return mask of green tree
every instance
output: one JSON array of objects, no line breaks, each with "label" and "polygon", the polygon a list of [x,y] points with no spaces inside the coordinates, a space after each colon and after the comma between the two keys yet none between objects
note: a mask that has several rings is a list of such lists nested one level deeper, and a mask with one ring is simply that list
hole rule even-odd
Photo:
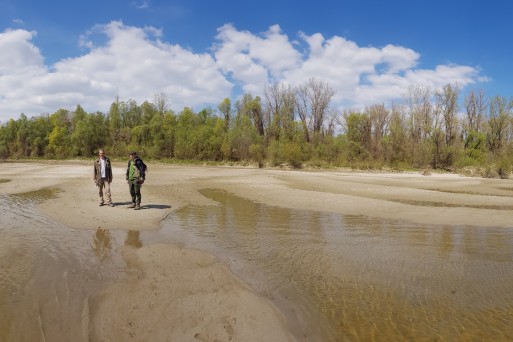
[{"label": "green tree", "polygon": [[152,156],[156,158],[173,158],[175,155],[175,150],[176,132],[175,128],[177,125],[177,119],[175,115],[171,113],[165,113],[163,116],[155,115],[150,123],[151,133],[153,139],[152,150]]},{"label": "green tree", "polygon": [[264,121],[262,108],[261,104],[261,100],[258,96],[254,98],[251,94],[245,93],[241,100],[237,102],[237,116],[247,116],[250,120],[254,126],[257,132],[260,136],[264,136]]},{"label": "green tree", "polygon": [[224,120],[224,129],[226,133],[229,129],[231,117],[231,101],[227,98],[225,98],[218,106],[219,111],[220,111],[223,116]]},{"label": "green tree", "polygon": [[30,157],[43,157],[49,142],[49,135],[52,130],[52,126],[48,115],[43,115],[36,117],[32,117],[30,121],[31,143],[31,150]]},{"label": "green tree", "polygon": [[141,122],[144,126],[150,123],[154,115],[160,115],[157,110],[153,104],[147,101],[144,101],[140,107],[141,115]]},{"label": "green tree", "polygon": [[247,161],[251,159],[251,145],[256,144],[262,144],[262,137],[258,133],[249,116],[240,114],[236,117],[234,128],[230,131],[229,142],[231,155],[230,156],[233,160],[240,161]]},{"label": "green tree", "polygon": [[504,97],[496,96],[491,99],[489,106],[488,128],[487,135],[487,141],[489,149],[493,154],[501,154],[505,146],[508,130],[508,125],[510,125],[512,102],[506,100]]},{"label": "green tree", "polygon": [[369,115],[355,112],[344,113],[345,125],[345,130],[348,144],[347,147],[348,148],[347,155],[350,161],[366,160],[370,156],[369,150],[371,138],[371,129]]},{"label": "green tree", "polygon": [[186,107],[178,116],[177,120],[176,131],[175,156],[179,159],[196,159],[197,156],[196,143],[198,141],[198,137],[195,131],[198,125],[198,117],[190,108]]},{"label": "green tree", "polygon": [[71,134],[70,130],[71,124],[70,119],[70,115],[69,110],[61,109],[56,112],[50,116],[50,121],[52,126],[52,130],[49,136],[49,143],[47,149],[46,154],[52,158],[64,158],[68,157],[72,155]]}]

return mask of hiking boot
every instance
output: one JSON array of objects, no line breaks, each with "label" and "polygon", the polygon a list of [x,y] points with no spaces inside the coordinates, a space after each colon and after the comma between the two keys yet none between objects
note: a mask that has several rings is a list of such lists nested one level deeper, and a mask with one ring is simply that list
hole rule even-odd
[{"label": "hiking boot", "polygon": [[141,208],[140,209],[140,205],[138,202],[135,206],[134,210],[140,210]]},{"label": "hiking boot", "polygon": [[128,208],[135,208],[135,203],[130,203],[132,204],[128,205],[127,209]]},{"label": "hiking boot", "polygon": [[101,201],[99,204],[100,207],[104,205],[103,201],[102,203]]},{"label": "hiking boot", "polygon": [[106,204],[110,207],[114,207],[114,205],[115,204],[111,203]]}]

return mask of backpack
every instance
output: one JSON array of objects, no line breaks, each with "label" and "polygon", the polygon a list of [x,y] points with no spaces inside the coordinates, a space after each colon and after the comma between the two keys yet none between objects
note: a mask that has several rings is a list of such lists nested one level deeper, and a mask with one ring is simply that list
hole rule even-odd
[{"label": "backpack", "polygon": [[140,157],[136,157],[136,159],[138,159],[142,165],[143,169],[143,173],[146,174],[148,170],[147,166]]},{"label": "backpack", "polygon": [[[142,169],[139,169],[137,166],[136,169],[140,170],[137,172],[142,174],[140,176],[144,179],[146,174],[148,170],[147,166],[140,157],[136,156],[134,160],[133,159],[134,164],[138,164],[137,160],[142,167]],[[130,166],[130,162],[132,161],[128,161],[128,168],[129,168]],[[128,169],[127,170],[127,175],[126,173],[127,178],[126,178],[128,181]]]}]

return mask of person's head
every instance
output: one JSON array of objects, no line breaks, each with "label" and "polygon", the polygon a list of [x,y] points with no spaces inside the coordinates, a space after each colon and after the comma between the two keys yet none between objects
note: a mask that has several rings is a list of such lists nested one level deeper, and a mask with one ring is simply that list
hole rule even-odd
[{"label": "person's head", "polygon": [[137,152],[133,151],[132,150],[129,154],[130,159],[134,159],[137,155]]},{"label": "person's head", "polygon": [[104,149],[100,148],[102,149],[99,149],[98,153],[100,157],[104,157],[105,156],[105,152]]}]

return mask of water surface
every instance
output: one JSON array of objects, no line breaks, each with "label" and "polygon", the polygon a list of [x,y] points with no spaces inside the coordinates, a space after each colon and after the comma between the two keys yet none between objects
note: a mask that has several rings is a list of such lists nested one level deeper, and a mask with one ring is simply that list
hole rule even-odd
[{"label": "water surface", "polygon": [[201,193],[218,204],[210,206],[187,206],[168,216],[159,230],[142,232],[98,229],[92,231],[71,229],[38,213],[35,204],[40,200],[51,198],[52,192],[41,192],[19,196],[0,196],[0,341],[38,341],[73,340],[82,332],[88,316],[86,299],[127,272],[127,268],[119,254],[120,247],[140,248],[155,243],[176,243],[213,252],[254,289],[271,300],[284,312],[299,340],[357,341],[382,340],[513,340],[513,229],[460,226],[434,226],[310,211],[291,210],[255,203],[222,191],[205,189]]},{"label": "water surface", "polygon": [[290,316],[299,316],[291,321],[299,326],[307,336],[325,336],[330,340],[460,340],[464,339],[513,340],[513,230],[500,228],[485,228],[465,226],[434,226],[325,213],[284,209],[258,204],[217,190],[203,190],[204,195],[218,202],[218,206],[189,206],[170,216],[163,226],[173,232],[174,238],[189,246],[208,250],[222,256],[235,271],[262,293],[271,298]]}]

